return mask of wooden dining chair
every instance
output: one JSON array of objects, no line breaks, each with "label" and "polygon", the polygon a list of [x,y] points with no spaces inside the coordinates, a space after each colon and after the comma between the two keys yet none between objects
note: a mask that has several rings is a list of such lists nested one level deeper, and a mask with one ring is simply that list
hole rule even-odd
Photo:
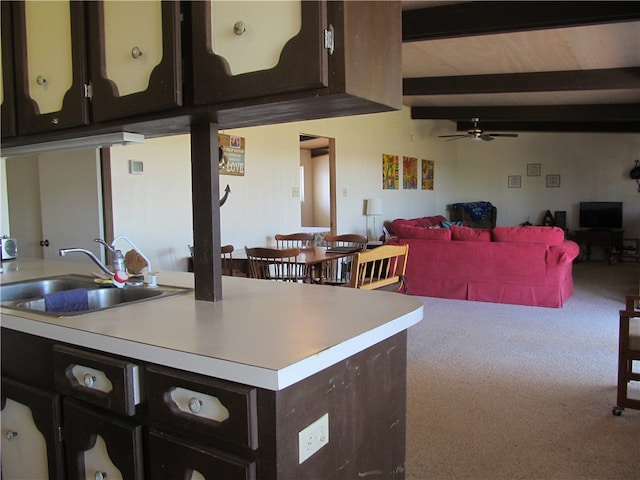
[{"label": "wooden dining chair", "polygon": [[640,409],[640,399],[629,395],[629,382],[633,381],[640,382],[640,370],[634,370],[634,361],[636,368],[640,358],[640,295],[627,295],[625,310],[619,311],[620,319],[619,331],[617,403],[612,412],[615,416],[620,416],[625,408]]},{"label": "wooden dining chair", "polygon": [[354,259],[353,270],[351,276],[350,287],[369,290],[381,289],[406,292],[405,272],[408,253],[408,245],[384,245],[374,249],[356,253]]},{"label": "wooden dining chair", "polygon": [[221,254],[222,274],[225,275],[233,276],[233,257],[232,253],[234,249],[233,245],[222,245],[221,248]]},{"label": "wooden dining chair", "polygon": [[[350,281],[353,259],[352,255],[347,257],[341,257],[326,263],[322,266],[325,268],[323,282],[325,285],[344,286],[349,285]],[[336,247],[355,248],[362,250],[366,249],[368,240],[366,236],[355,234],[343,234],[335,235],[327,234],[324,241],[332,248]]]},{"label": "wooden dining chair", "polygon": [[299,282],[305,280],[300,278],[300,266],[297,262],[297,258],[300,252],[299,248],[290,248],[284,249],[260,247],[250,248],[245,246],[245,250],[248,261],[248,275],[250,278],[274,280],[292,282]]},{"label": "wooden dining chair", "polygon": [[277,248],[283,249],[286,248],[310,248],[313,246],[314,234],[310,233],[299,232],[301,233],[283,234],[276,234],[275,236],[276,244]]}]

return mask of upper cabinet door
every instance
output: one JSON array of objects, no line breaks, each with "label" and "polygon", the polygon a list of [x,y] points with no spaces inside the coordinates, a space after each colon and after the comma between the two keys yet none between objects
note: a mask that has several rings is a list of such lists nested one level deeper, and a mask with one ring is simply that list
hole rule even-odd
[{"label": "upper cabinet door", "polygon": [[180,1],[124,1],[87,2],[89,29],[89,45],[91,61],[90,74],[93,92],[92,103],[92,120],[97,122],[176,107],[182,105],[182,63],[180,51]]},{"label": "upper cabinet door", "polygon": [[12,137],[16,135],[16,119],[15,96],[15,88],[13,82],[13,31],[11,19],[11,2],[1,2],[0,7],[2,10],[2,54],[0,68],[0,107],[2,126],[2,137]]},{"label": "upper cabinet door", "polygon": [[88,124],[88,111],[84,88],[86,80],[84,41],[84,6],[83,2],[58,0],[44,2],[27,0],[23,2],[12,2],[15,34],[14,38],[18,132],[22,134],[51,131]]},{"label": "upper cabinet door", "polygon": [[13,54],[12,26],[11,17],[10,2],[0,2],[1,14],[1,37],[0,78],[0,99],[1,127],[2,137],[16,136],[15,101]]},{"label": "upper cabinet door", "polygon": [[191,10],[192,34],[194,104],[200,105],[217,103],[320,88],[328,86],[328,51],[324,46],[324,31],[327,27],[326,1],[200,1],[189,3]]}]

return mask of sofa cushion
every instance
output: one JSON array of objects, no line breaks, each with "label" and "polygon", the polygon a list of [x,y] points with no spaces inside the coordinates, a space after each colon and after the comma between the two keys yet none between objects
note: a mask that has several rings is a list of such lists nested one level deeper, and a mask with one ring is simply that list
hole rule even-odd
[{"label": "sofa cushion", "polygon": [[451,240],[451,230],[440,228],[428,228],[403,224],[398,224],[394,233],[400,238],[422,239],[431,240]]},{"label": "sofa cushion", "polygon": [[564,241],[564,231],[558,227],[531,226],[525,227],[495,227],[492,231],[492,240],[495,242],[515,242],[538,243],[549,245],[561,245]]},{"label": "sofa cushion", "polygon": [[457,241],[482,241],[489,242],[492,240],[491,229],[480,229],[468,227],[452,225],[450,228],[452,233],[452,240]]},{"label": "sofa cushion", "polygon": [[440,226],[442,221],[446,221],[445,217],[441,215],[434,216],[430,216],[413,219],[418,222],[418,225],[426,227]]},{"label": "sofa cushion", "polygon": [[425,217],[410,219],[398,218],[393,220],[390,225],[391,233],[395,235],[398,235],[397,227],[400,225],[406,225],[420,227],[425,227],[440,226],[441,221],[446,219],[444,216],[439,215],[435,216]]}]

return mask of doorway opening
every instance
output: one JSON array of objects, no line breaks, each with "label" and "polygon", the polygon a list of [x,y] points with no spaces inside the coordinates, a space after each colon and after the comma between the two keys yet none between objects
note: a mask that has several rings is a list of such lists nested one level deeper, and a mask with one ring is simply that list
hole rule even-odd
[{"label": "doorway opening", "polygon": [[335,145],[335,139],[307,134],[300,134],[300,184],[301,224],[303,231],[316,232],[324,232],[329,231],[335,235],[336,216]]}]

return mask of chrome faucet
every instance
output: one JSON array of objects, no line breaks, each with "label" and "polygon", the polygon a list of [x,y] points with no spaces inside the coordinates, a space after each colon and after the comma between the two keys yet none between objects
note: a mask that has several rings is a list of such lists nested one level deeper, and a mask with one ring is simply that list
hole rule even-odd
[{"label": "chrome faucet", "polygon": [[114,255],[113,266],[113,271],[109,270],[91,251],[81,248],[67,248],[59,250],[59,255],[64,256],[69,253],[77,252],[86,254],[103,272],[113,277],[113,284],[117,287],[122,288],[128,279],[128,275],[126,272],[125,261],[124,256],[120,250],[116,250],[114,249],[102,239],[96,239],[93,241],[103,244]]}]

